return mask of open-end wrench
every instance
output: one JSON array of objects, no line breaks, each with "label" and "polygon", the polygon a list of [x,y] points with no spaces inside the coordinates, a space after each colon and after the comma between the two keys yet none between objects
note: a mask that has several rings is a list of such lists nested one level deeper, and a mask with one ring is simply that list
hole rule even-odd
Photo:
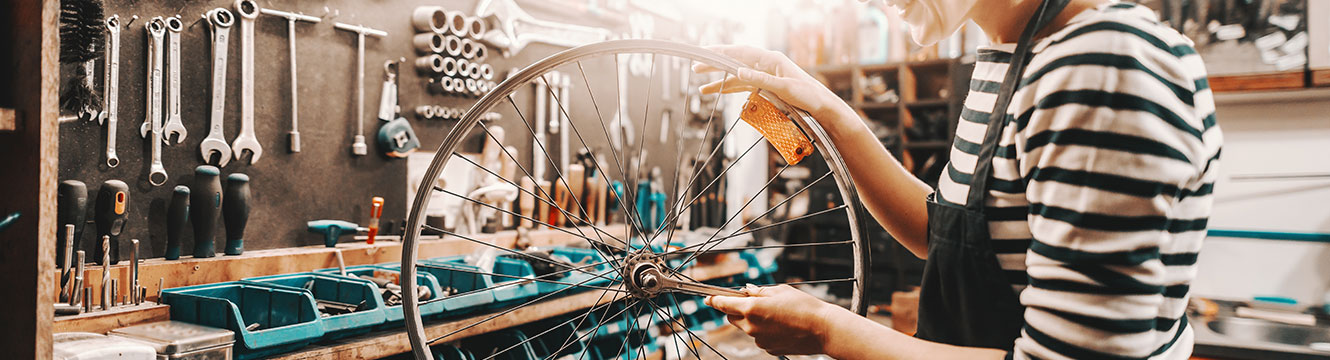
[{"label": "open-end wrench", "polygon": [[104,83],[104,110],[98,118],[100,123],[106,125],[106,163],[108,167],[118,167],[119,160],[115,150],[118,106],[118,90],[119,46],[121,27],[118,15],[113,15],[105,21],[108,34],[107,38]]},{"label": "open-end wrench", "polygon": [[168,95],[166,120],[163,128],[164,134],[163,141],[169,145],[172,137],[176,135],[176,144],[182,143],[187,135],[187,131],[181,122],[180,85],[180,34],[183,29],[183,23],[179,17],[166,17],[165,22],[167,31],[168,59]]},{"label": "open-end wrench", "polygon": [[481,40],[502,51],[505,57],[509,57],[519,52],[532,41],[568,47],[583,45],[608,39],[611,34],[607,29],[560,23],[535,18],[520,8],[514,0],[480,0],[476,8],[477,21],[484,21],[484,18],[494,17],[498,24],[494,29],[482,34],[476,34]]},{"label": "open-end wrench", "polygon": [[364,98],[364,55],[365,39],[366,35],[370,35],[378,37],[386,37],[387,33],[385,31],[359,26],[340,23],[335,23],[334,28],[357,33],[357,102],[356,113],[357,117],[358,131],[352,146],[352,154],[362,156],[367,154],[367,147],[365,143],[363,127],[364,110],[363,106]]},{"label": "open-end wrench", "polygon": [[679,279],[662,273],[659,266],[649,265],[639,265],[633,269],[632,276],[636,277],[632,281],[633,286],[646,293],[654,295],[666,292],[676,292],[699,296],[724,296],[745,297],[750,296],[746,290],[739,290],[702,283],[685,279]]},{"label": "open-end wrench", "polygon": [[298,96],[295,27],[297,21],[302,21],[316,23],[321,22],[321,18],[306,15],[264,8],[259,10],[265,14],[284,18],[288,20],[288,30],[290,73],[291,109],[291,129],[289,133],[289,151],[293,153],[300,153],[300,139],[298,129],[298,109],[297,100]]},{"label": "open-end wrench", "polygon": [[159,186],[165,183],[168,177],[161,161],[162,132],[162,61],[163,51],[162,47],[165,33],[165,21],[160,17],[156,17],[144,25],[149,35],[148,54],[147,91],[145,112],[147,117],[141,127],[141,135],[149,139],[151,146],[151,161],[148,179],[153,186]]},{"label": "open-end wrench", "polygon": [[245,151],[251,152],[250,164],[256,163],[262,155],[262,149],[254,134],[254,84],[254,26],[253,21],[258,15],[260,8],[253,0],[236,0],[235,5],[237,12],[240,17],[241,43],[241,126],[240,134],[236,137],[232,144],[233,158],[239,161]]},{"label": "open-end wrench", "polygon": [[207,136],[200,145],[201,154],[204,162],[209,163],[213,154],[220,155],[217,166],[224,167],[229,163],[232,155],[232,150],[224,138],[223,126],[227,56],[230,29],[234,22],[234,18],[231,12],[224,8],[217,8],[205,13],[212,35],[212,90],[210,106],[210,128]]}]

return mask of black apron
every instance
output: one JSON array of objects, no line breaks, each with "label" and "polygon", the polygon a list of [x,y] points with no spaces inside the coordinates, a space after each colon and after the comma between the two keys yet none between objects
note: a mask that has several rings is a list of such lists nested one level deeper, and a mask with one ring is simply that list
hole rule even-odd
[{"label": "black apron", "polygon": [[1024,308],[1003,272],[991,247],[988,222],[984,213],[985,200],[992,171],[992,162],[1006,118],[1007,110],[1029,57],[1033,35],[1060,13],[1069,0],[1045,0],[1029,21],[1019,40],[990,117],[972,178],[965,207],[941,203],[931,194],[927,202],[928,228],[927,261],[924,268],[919,305],[917,338],[955,345],[1009,350],[1022,329]]}]

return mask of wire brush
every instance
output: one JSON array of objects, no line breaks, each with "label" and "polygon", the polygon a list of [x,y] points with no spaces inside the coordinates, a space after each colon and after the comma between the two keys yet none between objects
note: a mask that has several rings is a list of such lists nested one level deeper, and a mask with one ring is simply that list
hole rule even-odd
[{"label": "wire brush", "polygon": [[105,32],[103,4],[100,0],[61,0],[61,6],[59,31],[60,39],[60,62],[67,64],[80,64],[81,69],[75,70],[61,96],[61,108],[82,118],[94,118],[101,111],[101,100],[95,91],[93,83],[94,77],[95,60],[104,53]]}]

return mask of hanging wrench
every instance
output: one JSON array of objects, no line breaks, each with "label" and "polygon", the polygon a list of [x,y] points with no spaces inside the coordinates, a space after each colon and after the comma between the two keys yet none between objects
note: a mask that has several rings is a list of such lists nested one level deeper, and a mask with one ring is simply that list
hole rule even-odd
[{"label": "hanging wrench", "polygon": [[306,15],[275,10],[267,8],[264,8],[259,10],[264,14],[278,16],[287,19],[288,23],[288,45],[290,65],[291,116],[291,130],[289,133],[289,151],[293,153],[300,153],[300,138],[298,130],[298,107],[297,103],[298,95],[295,27],[297,21],[302,21],[314,23],[321,23],[321,18]]},{"label": "hanging wrench", "polygon": [[251,152],[250,164],[256,163],[262,155],[262,149],[254,134],[254,92],[253,88],[254,66],[254,26],[253,21],[259,13],[259,6],[253,0],[237,0],[235,6],[240,17],[241,45],[241,128],[240,133],[232,143],[233,156],[235,160],[240,160],[245,151]]},{"label": "hanging wrench", "polygon": [[151,146],[151,162],[148,180],[154,186],[159,186],[165,183],[168,177],[161,161],[162,131],[162,116],[161,112],[162,98],[162,60],[163,52],[162,48],[165,32],[165,23],[161,17],[155,17],[144,26],[149,35],[148,54],[148,68],[146,86],[148,90],[145,112],[147,117],[141,127],[141,135],[149,139]]},{"label": "hanging wrench", "polygon": [[182,143],[187,136],[187,132],[181,121],[180,88],[180,34],[183,29],[183,24],[179,17],[167,17],[165,20],[168,42],[168,88],[167,117],[163,128],[164,134],[163,141],[169,146],[171,137],[176,136],[176,144]]},{"label": "hanging wrench", "polygon": [[104,83],[104,110],[99,117],[99,123],[106,125],[106,165],[113,168],[118,165],[119,160],[115,150],[118,106],[118,89],[119,45],[121,28],[118,15],[113,15],[105,21],[108,33],[106,48],[106,53]]},{"label": "hanging wrench", "polygon": [[208,19],[213,38],[212,51],[212,83],[210,127],[209,133],[200,146],[201,154],[205,163],[209,163],[214,152],[219,155],[218,166],[223,167],[229,163],[232,155],[232,150],[224,138],[223,125],[227,56],[230,29],[234,22],[234,18],[231,12],[224,8],[217,8],[204,15]]}]

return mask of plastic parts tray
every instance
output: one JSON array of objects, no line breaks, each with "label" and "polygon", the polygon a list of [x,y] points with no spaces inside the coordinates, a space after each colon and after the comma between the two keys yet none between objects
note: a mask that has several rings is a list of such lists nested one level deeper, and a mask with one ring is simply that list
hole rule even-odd
[{"label": "plastic parts tray", "polygon": [[367,332],[386,321],[385,308],[380,291],[374,283],[367,280],[350,278],[319,272],[300,273],[250,278],[244,280],[258,283],[309,291],[316,300],[330,301],[353,305],[363,304],[364,309],[348,313],[323,317],[322,322],[326,339],[335,339]]},{"label": "plastic parts tray", "polygon": [[[226,282],[169,289],[163,291],[163,302],[170,305],[170,317],[174,320],[231,330],[236,334],[235,353],[238,359],[260,358],[300,348],[324,336],[324,329],[313,296],[307,292],[244,282]],[[258,328],[248,329],[251,324],[257,324]]]},{"label": "plastic parts tray", "polygon": [[[462,278],[467,278],[464,274],[473,275],[478,278],[479,283],[471,282],[477,284],[486,284],[476,289],[490,288],[495,301],[494,307],[506,305],[538,295],[539,291],[536,281],[526,280],[521,278],[534,278],[534,271],[530,264],[525,261],[512,258],[508,256],[496,256],[493,273],[504,276],[495,276],[486,274],[478,267],[468,264],[464,255],[457,255],[428,259],[423,262],[431,265],[461,269],[451,273],[457,273]],[[459,293],[465,293],[462,289],[458,289]],[[426,268],[426,270],[442,270]]]},{"label": "plastic parts tray", "polygon": [[[417,274],[417,284],[429,288],[431,292],[431,298],[422,303],[419,307],[422,317],[433,317],[444,313],[444,306],[442,301],[435,300],[442,294],[438,281],[432,276],[423,272]],[[395,283],[400,284],[400,268],[393,265],[389,266],[373,265],[346,266],[347,277],[363,280],[357,276],[363,275],[373,277],[387,277],[392,279]],[[397,327],[404,318],[401,305],[385,306],[383,310],[385,317],[384,327]],[[325,273],[340,277],[338,268],[318,269],[316,272]]]},{"label": "plastic parts tray", "polygon": [[470,338],[463,340],[461,346],[475,356],[479,358],[488,358],[494,354],[503,352],[492,358],[500,360],[520,360],[543,359],[535,354],[531,342],[527,342],[527,335],[517,330],[509,329]]}]

